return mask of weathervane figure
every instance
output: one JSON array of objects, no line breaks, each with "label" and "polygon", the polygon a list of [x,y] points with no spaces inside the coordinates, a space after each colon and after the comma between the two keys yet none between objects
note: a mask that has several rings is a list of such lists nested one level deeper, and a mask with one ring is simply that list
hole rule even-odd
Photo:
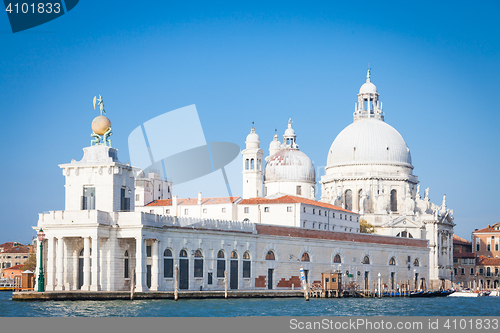
[{"label": "weathervane figure", "polygon": [[[98,104],[100,107],[100,114],[102,117],[103,111],[105,115],[106,113],[104,109],[104,106],[102,97],[99,93],[99,99],[97,99]],[[94,110],[95,108],[95,103],[94,105]]]}]

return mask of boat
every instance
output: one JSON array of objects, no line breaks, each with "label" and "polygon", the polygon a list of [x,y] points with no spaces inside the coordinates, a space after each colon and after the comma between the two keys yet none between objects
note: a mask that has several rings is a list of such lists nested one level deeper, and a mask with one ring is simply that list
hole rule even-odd
[{"label": "boat", "polygon": [[452,290],[444,290],[440,291],[427,291],[411,292],[409,296],[412,297],[443,297],[448,296],[454,293],[456,291]]},{"label": "boat", "polygon": [[459,290],[447,296],[454,297],[475,297],[486,296],[490,295],[490,291],[474,292],[470,290]]},{"label": "boat", "polygon": [[14,289],[14,285],[11,283],[0,283],[0,291],[13,291]]}]

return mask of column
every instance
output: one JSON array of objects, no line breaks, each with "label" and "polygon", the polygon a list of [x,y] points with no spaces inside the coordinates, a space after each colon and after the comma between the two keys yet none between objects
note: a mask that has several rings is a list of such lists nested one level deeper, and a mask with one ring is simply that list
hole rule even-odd
[{"label": "column", "polygon": [[55,286],[55,290],[64,290],[64,239],[63,237],[59,237],[57,241],[57,252],[56,257],[57,279],[57,285]]},{"label": "column", "polygon": [[145,259],[146,251],[146,242],[141,235],[136,238],[136,270],[135,274],[136,278],[136,286],[135,290],[138,292],[147,291],[148,289],[145,283],[146,281]]},{"label": "column", "polygon": [[90,237],[84,237],[84,264],[83,269],[84,281],[81,290],[89,291],[90,289],[91,270],[90,263],[91,265],[90,258]]},{"label": "column", "polygon": [[96,235],[96,236],[92,238],[92,268],[91,266],[92,280],[91,278],[92,283],[90,287],[91,292],[92,291],[101,291],[100,276],[100,241],[99,236]]},{"label": "column", "polygon": [[46,281],[46,286],[45,290],[48,291],[53,291],[54,289],[55,276],[54,275],[54,257],[55,253],[54,249],[55,245],[55,238],[50,236],[47,240],[47,260]]},{"label": "column", "polygon": [[36,260],[35,279],[35,290],[39,290],[37,288],[39,279],[40,265],[41,252],[40,249],[40,242],[38,239],[36,242]]},{"label": "column", "polygon": [[151,285],[151,289],[149,290],[158,291],[159,287],[159,244],[160,240],[153,240],[152,247],[152,263],[151,272],[152,276]]}]

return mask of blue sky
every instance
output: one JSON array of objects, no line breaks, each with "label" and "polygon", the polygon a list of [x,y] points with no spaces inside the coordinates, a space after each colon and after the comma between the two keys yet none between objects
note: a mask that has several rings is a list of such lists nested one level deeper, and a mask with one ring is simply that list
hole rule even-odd
[{"label": "blue sky", "polygon": [[[468,239],[473,230],[499,221],[497,215],[499,144],[500,33],[497,16],[500,8],[499,1],[471,2],[386,2],[378,3],[358,1],[354,4],[328,1],[320,2],[188,2],[154,1],[130,3],[114,1],[81,1],[72,11],[46,24],[15,34],[11,32],[6,13],[0,15],[0,109],[2,113],[0,154],[3,189],[0,193],[0,243],[11,241],[30,242],[39,212],[64,209],[64,178],[58,165],[82,158],[82,148],[89,145],[91,120],[98,114],[92,107],[92,97],[102,93],[113,128],[113,146],[118,148],[120,161],[129,161],[127,139],[132,130],[146,121],[163,113],[192,104],[196,105],[207,142],[234,142],[242,147],[253,121],[265,152],[276,128],[282,134],[290,117],[294,120],[297,142],[318,168],[325,165],[329,148],[338,133],[351,122],[357,91],[364,82],[368,63],[372,69],[372,82],[377,85],[384,108],[386,122],[399,131],[409,147],[422,191],[429,186],[431,200],[439,205],[446,193],[448,207],[454,209],[456,234]],[[199,191],[194,187],[192,197]]]}]

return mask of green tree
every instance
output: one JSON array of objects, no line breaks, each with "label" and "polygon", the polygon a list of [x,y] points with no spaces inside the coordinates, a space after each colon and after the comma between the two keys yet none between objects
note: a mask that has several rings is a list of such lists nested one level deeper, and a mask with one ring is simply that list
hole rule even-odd
[{"label": "green tree", "polygon": [[36,254],[34,250],[34,249],[28,254],[28,258],[27,260],[24,264],[21,269],[21,271],[29,270],[33,272],[35,271],[36,267]]},{"label": "green tree", "polygon": [[366,221],[365,219],[361,219],[360,222],[360,231],[361,233],[374,234],[375,232],[374,226]]}]

